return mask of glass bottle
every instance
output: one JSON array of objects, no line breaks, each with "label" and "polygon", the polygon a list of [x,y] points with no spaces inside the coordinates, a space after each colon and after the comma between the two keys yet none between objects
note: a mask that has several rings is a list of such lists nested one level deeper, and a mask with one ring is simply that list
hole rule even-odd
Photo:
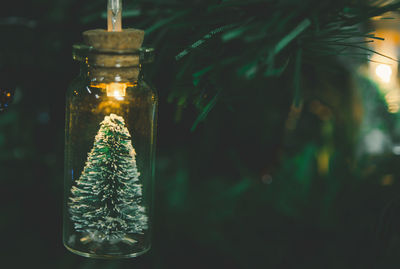
[{"label": "glass bottle", "polygon": [[67,92],[66,111],[65,156],[64,209],[63,242],[66,248],[75,253],[86,257],[107,258],[123,258],[139,256],[149,250],[151,237],[153,188],[157,102],[157,94],[143,79],[142,66],[152,61],[153,50],[142,48],[138,50],[101,51],[85,45],[74,45],[73,50],[73,58],[81,64],[80,74],[71,84]]}]

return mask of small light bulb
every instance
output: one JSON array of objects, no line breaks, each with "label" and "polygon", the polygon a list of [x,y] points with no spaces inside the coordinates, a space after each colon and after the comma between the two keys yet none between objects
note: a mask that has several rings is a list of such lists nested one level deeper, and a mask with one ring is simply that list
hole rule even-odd
[{"label": "small light bulb", "polygon": [[389,65],[383,64],[379,64],[376,68],[375,70],[376,74],[383,82],[388,83],[390,82],[392,74],[392,69]]},{"label": "small light bulb", "polygon": [[123,98],[126,94],[127,83],[110,83],[106,85],[107,96],[109,97],[113,97],[118,100],[123,100]]}]

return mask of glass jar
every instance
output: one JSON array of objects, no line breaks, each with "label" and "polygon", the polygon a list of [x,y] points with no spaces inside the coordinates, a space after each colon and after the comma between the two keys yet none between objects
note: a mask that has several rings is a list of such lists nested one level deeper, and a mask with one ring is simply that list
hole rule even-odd
[{"label": "glass jar", "polygon": [[157,94],[144,80],[142,74],[142,65],[152,61],[153,49],[102,51],[84,45],[74,45],[73,50],[73,58],[81,64],[80,74],[72,83],[67,91],[66,111],[64,209],[63,244],[72,252],[86,257],[111,258],[135,257],[144,253],[150,249],[151,239],[153,186],[157,112]]}]

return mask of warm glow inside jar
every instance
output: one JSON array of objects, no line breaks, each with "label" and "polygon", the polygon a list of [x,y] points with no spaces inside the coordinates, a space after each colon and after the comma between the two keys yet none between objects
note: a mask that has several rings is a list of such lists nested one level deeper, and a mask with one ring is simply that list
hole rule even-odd
[{"label": "warm glow inside jar", "polygon": [[86,257],[112,258],[135,257],[149,250],[151,233],[155,143],[157,103],[157,93],[143,80],[142,65],[151,61],[153,54],[153,49],[106,51],[97,50],[85,45],[74,45],[73,50],[73,58],[81,64],[80,74],[72,83],[67,91],[66,114],[64,212],[63,241],[66,247],[73,252]]}]

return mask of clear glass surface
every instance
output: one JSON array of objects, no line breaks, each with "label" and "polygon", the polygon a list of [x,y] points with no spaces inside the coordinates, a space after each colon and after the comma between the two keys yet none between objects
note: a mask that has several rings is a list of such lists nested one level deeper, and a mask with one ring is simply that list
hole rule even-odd
[{"label": "clear glass surface", "polygon": [[84,70],[88,67],[83,64],[81,75],[72,83],[67,93],[66,116],[64,208],[63,242],[67,249],[82,256],[102,258],[112,258],[135,257],[145,252],[150,248],[151,238],[154,165],[157,94],[140,78],[136,81],[130,81],[122,83],[94,83]]}]

